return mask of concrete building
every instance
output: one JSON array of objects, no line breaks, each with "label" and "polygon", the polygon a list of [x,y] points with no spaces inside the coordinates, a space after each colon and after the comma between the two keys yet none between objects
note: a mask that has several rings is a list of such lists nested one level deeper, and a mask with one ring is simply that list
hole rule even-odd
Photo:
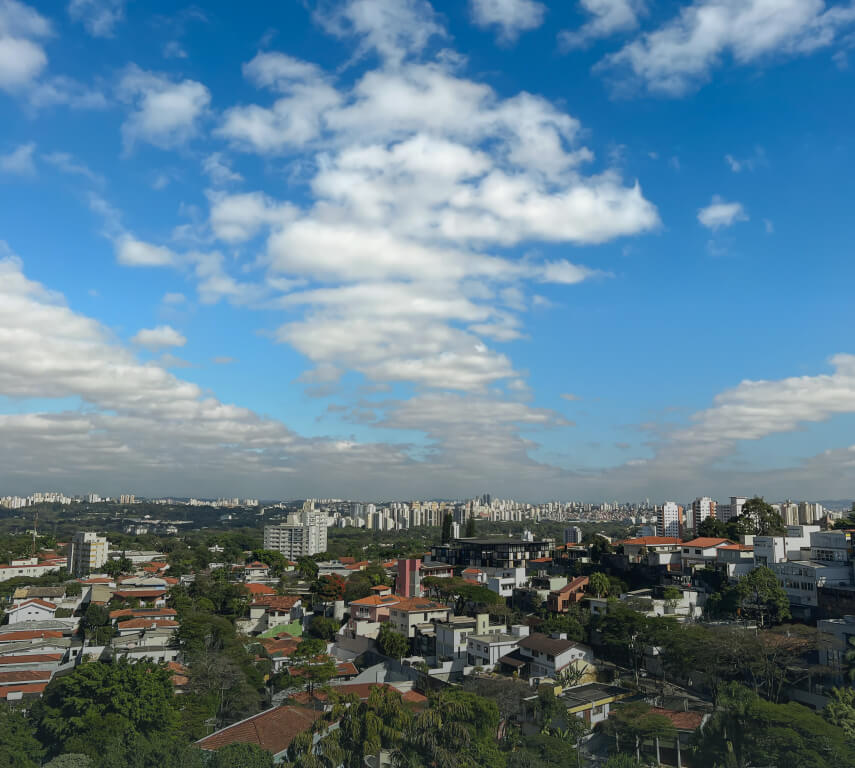
[{"label": "concrete building", "polygon": [[581,527],[576,526],[572,526],[564,529],[564,544],[581,544],[583,536]]},{"label": "concrete building", "polygon": [[525,568],[530,561],[553,556],[554,540],[534,540],[530,535],[517,538],[497,536],[480,538],[458,539],[448,544],[435,545],[431,548],[432,559],[445,562],[454,566],[504,569]]},{"label": "concrete building", "polygon": [[522,638],[527,637],[529,630],[528,626],[519,625],[512,627],[510,633],[504,632],[484,634],[473,634],[468,637],[466,646],[467,664],[471,666],[480,666],[486,669],[493,669],[498,665],[501,658],[511,653],[517,649]]},{"label": "concrete building", "polygon": [[680,537],[683,529],[683,508],[674,502],[666,502],[659,512],[657,523],[657,535],[664,537]]},{"label": "concrete building", "polygon": [[697,568],[703,568],[709,565],[714,567],[718,559],[717,548],[735,543],[725,538],[705,537],[699,537],[684,543],[681,548],[681,564],[683,573],[688,573]]},{"label": "concrete building", "polygon": [[108,542],[106,537],[99,537],[95,532],[78,532],[73,537],[68,547],[67,568],[72,575],[77,577],[84,576],[97,571],[108,561]]},{"label": "concrete building", "polygon": [[730,497],[730,504],[716,504],[716,517],[725,523],[741,515],[743,506],[746,500],[746,497]]},{"label": "concrete building", "polygon": [[413,638],[415,634],[415,628],[417,624],[433,622],[444,622],[448,620],[451,611],[449,607],[430,599],[422,598],[402,598],[397,602],[389,607],[389,623],[395,631],[409,638]]},{"label": "concrete building", "polygon": [[264,548],[279,551],[288,559],[293,560],[327,551],[327,527],[326,514],[315,509],[313,501],[307,499],[299,515],[290,515],[286,523],[264,527]]},{"label": "concrete building", "polygon": [[691,512],[691,519],[689,522],[689,527],[696,531],[701,523],[709,517],[716,518],[716,502],[709,497],[697,497],[692,503]]}]

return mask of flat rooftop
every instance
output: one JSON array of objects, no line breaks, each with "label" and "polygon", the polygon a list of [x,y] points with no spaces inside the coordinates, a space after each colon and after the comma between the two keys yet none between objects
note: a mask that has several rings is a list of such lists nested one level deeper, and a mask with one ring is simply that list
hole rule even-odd
[{"label": "flat rooftop", "polygon": [[627,696],[633,694],[631,690],[619,686],[597,683],[591,683],[564,690],[559,698],[571,708],[596,703],[604,700]]}]

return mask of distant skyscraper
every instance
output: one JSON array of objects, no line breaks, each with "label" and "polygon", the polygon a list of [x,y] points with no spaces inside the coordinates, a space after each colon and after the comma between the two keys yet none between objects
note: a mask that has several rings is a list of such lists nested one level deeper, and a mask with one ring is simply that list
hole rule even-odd
[{"label": "distant skyscraper", "polygon": [[692,503],[692,510],[691,527],[696,531],[702,521],[710,517],[716,518],[716,503],[708,496],[696,498]]},{"label": "distant skyscraper", "polygon": [[674,502],[666,502],[663,506],[659,513],[657,528],[657,534],[661,536],[677,538],[681,537],[683,525],[683,508]]}]

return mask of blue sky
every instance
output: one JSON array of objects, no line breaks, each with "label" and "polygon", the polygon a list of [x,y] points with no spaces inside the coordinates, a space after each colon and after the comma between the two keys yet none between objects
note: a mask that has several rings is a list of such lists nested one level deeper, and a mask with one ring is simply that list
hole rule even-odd
[{"label": "blue sky", "polygon": [[73,492],[204,495],[391,497],[501,495],[523,498],[679,498],[761,493],[770,498],[851,497],[854,477],[855,350],[852,346],[853,57],[855,6],[818,0],[708,0],[653,4],[638,0],[473,0],[451,3],[402,0],[187,5],[117,0],[73,0],[67,4],[0,0],[0,355],[0,495],[55,486]]}]

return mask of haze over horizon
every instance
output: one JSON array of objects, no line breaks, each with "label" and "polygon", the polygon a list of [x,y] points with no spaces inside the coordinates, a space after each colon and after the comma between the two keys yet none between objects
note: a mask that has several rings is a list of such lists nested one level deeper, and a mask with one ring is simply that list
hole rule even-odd
[{"label": "haze over horizon", "polygon": [[485,492],[517,499],[633,500],[762,494],[768,499],[850,498],[855,486],[855,368],[852,236],[855,9],[846,3],[790,0],[769,16],[762,0],[698,0],[661,7],[639,0],[425,2],[376,0],[262,4],[258,13],[223,2],[182,6],[160,1],[74,0],[67,4],[0,0],[0,468],[0,495],[54,489],[75,493],[286,498],[465,498]]}]

